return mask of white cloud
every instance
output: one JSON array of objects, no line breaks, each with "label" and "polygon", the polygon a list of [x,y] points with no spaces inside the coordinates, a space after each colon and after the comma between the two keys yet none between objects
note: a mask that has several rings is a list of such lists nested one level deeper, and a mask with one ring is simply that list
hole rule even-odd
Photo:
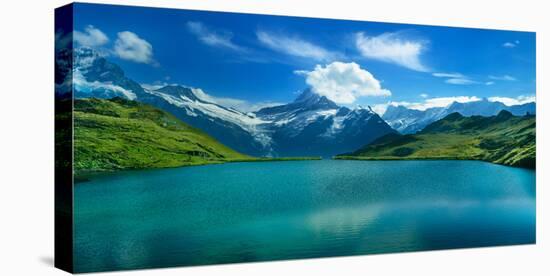
[{"label": "white cloud", "polygon": [[488,98],[489,101],[496,102],[500,102],[508,106],[525,104],[526,103],[535,102],[536,100],[535,96],[533,95],[522,95],[515,98],[505,97],[492,97]]},{"label": "white cloud", "polygon": [[503,47],[508,48],[515,48],[519,43],[519,41],[515,40],[517,41],[511,42],[506,42],[502,44]]},{"label": "white cloud", "polygon": [[426,99],[424,103],[418,104],[413,104],[411,108],[421,110],[423,110],[434,107],[444,107],[449,105],[454,102],[464,103],[469,102],[480,101],[481,99],[475,96],[456,96],[452,97],[442,97]]},{"label": "white cloud", "polygon": [[219,32],[212,30],[200,22],[193,21],[189,21],[186,25],[188,30],[198,38],[201,42],[207,45],[215,47],[219,47],[241,52],[241,51],[245,51],[245,48],[235,44],[232,40],[233,34],[227,31]]},{"label": "white cloud", "polygon": [[479,82],[471,80],[467,78],[451,78],[444,81],[447,83],[457,85],[465,85],[478,84]]},{"label": "white cloud", "polygon": [[434,77],[447,78],[466,78],[463,74],[459,73],[451,73],[437,72],[432,74]]},{"label": "white cloud", "polygon": [[419,96],[422,98],[427,98],[429,95],[425,93],[421,93]]},{"label": "white cloud", "polygon": [[487,86],[492,85],[496,82],[490,81],[486,82],[485,81],[485,85],[489,85]]},{"label": "white cloud", "polygon": [[256,34],[257,38],[262,44],[275,51],[294,56],[313,59],[317,61],[330,61],[340,56],[338,53],[332,52],[310,42],[304,40],[298,37],[293,37],[262,31],[257,31]]},{"label": "white cloud", "polygon": [[389,105],[396,106],[403,106],[412,109],[419,110],[423,111],[430,108],[439,107],[444,107],[448,106],[454,102],[464,103],[469,102],[480,101],[481,99],[475,96],[456,96],[454,97],[439,97],[426,99],[421,102],[393,101],[387,103],[374,105],[373,109],[379,114],[383,114]]},{"label": "white cloud", "polygon": [[516,81],[516,78],[512,76],[508,75],[497,76],[489,75],[488,78],[492,80],[510,81]]},{"label": "white cloud", "polygon": [[108,43],[109,39],[105,33],[91,25],[88,25],[83,32],[75,30],[73,36],[74,41],[81,46],[89,47],[94,48],[102,46]]},{"label": "white cloud", "polygon": [[399,33],[386,33],[376,36],[367,36],[362,32],[356,34],[355,39],[356,46],[363,57],[396,64],[412,70],[425,72],[430,70],[420,61],[420,56],[426,49],[426,43],[423,41],[418,41],[408,40],[401,38]]},{"label": "white cloud", "polygon": [[385,112],[387,110],[388,104],[376,104],[371,106],[372,110],[379,115],[382,116]]},{"label": "white cloud", "polygon": [[[393,101],[381,104],[377,104],[373,106],[373,110],[379,114],[384,114],[388,106],[403,106],[412,109],[424,111],[424,110],[435,107],[444,107],[448,106],[454,102],[462,103],[480,101],[481,98],[474,96],[457,96],[453,97],[440,97],[427,99],[421,102]],[[535,95],[522,95],[515,98],[505,97],[499,97],[497,96],[488,98],[489,101],[494,102],[500,102],[508,106],[517,105],[533,102],[535,102]]]},{"label": "white cloud", "polygon": [[325,96],[329,99],[337,103],[344,104],[352,104],[358,97],[371,96],[391,96],[391,91],[382,88],[380,82],[369,72],[363,69],[357,64],[353,62],[349,63],[338,62],[334,62],[325,66],[317,65],[314,70],[309,72],[305,71],[297,71],[296,73],[306,76],[306,82],[313,90],[317,94]]},{"label": "white cloud", "polygon": [[440,78],[448,78],[444,81],[447,83],[457,85],[464,85],[479,84],[479,82],[472,80],[468,77],[460,73],[456,73],[456,72],[452,73],[436,72],[437,73],[432,73],[432,76]]},{"label": "white cloud", "polygon": [[134,33],[127,31],[117,33],[118,37],[114,46],[114,52],[119,58],[128,60],[140,63],[144,63],[148,64],[157,65],[157,62],[153,58],[153,48],[151,44]]}]

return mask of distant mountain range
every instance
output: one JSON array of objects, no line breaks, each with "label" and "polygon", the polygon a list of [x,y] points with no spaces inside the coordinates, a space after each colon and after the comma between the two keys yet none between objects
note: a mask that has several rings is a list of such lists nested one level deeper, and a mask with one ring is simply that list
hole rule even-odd
[{"label": "distant mountain range", "polygon": [[439,107],[429,108],[423,111],[414,109],[410,109],[401,105],[397,106],[389,105],[382,117],[391,127],[403,134],[408,134],[415,133],[421,130],[427,125],[444,117],[452,113],[457,112],[465,116],[471,116],[475,115],[486,116],[492,116],[497,115],[500,111],[505,110],[510,112],[514,115],[521,116],[528,114],[536,114],[536,105],[534,102],[511,106],[507,106],[500,102],[493,102],[483,97],[483,100],[464,103],[454,102],[448,106],[444,107]]},{"label": "distant mountain range", "polygon": [[466,117],[457,112],[452,113],[441,119],[430,124],[416,134],[391,134],[380,137],[371,143],[351,153],[343,154],[335,158],[339,159],[382,160],[387,159],[393,160],[406,159],[466,159],[481,160],[513,166],[535,168],[536,160],[536,121],[534,115],[514,116],[510,111],[502,110],[497,115],[488,117],[478,116]]},{"label": "distant mountain range", "polygon": [[[107,98],[120,97],[152,105],[170,113],[179,119],[209,134],[227,146],[240,152],[254,156],[330,156],[343,152],[352,150],[381,136],[395,131],[370,108],[359,108],[351,109],[339,106],[330,100],[307,89],[291,103],[262,109],[251,113],[245,113],[210,101],[192,88],[176,85],[170,85],[154,90],[146,89],[125,75],[122,69],[90,49],[80,48],[74,50],[74,64],[72,76],[75,96],[79,98]],[[62,91],[64,82],[58,81],[58,91]]]}]

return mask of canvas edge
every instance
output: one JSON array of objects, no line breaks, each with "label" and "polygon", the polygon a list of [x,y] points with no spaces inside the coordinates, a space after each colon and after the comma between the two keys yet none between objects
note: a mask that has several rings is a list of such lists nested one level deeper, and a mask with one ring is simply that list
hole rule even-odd
[{"label": "canvas edge", "polygon": [[[73,95],[72,84],[68,92],[61,95],[58,90],[57,83],[60,78],[65,77],[58,70],[59,50],[64,50],[71,53],[68,57],[71,71],[66,74],[72,74],[73,22],[73,4],[71,3],[55,9],[55,26],[54,33],[56,46],[54,50],[55,68],[55,82],[54,86],[55,96],[55,128],[55,195],[54,264],[55,267],[70,273],[74,272],[74,241],[73,190]],[[58,34],[65,36],[66,44],[63,43],[62,39],[58,38]]]}]

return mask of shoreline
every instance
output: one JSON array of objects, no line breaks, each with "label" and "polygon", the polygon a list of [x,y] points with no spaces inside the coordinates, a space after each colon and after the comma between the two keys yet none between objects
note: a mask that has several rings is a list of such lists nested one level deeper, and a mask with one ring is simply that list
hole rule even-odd
[{"label": "shoreline", "polygon": [[124,168],[118,169],[108,169],[86,170],[73,170],[73,183],[75,184],[85,182],[87,182],[89,177],[97,175],[128,171],[143,170],[168,169],[173,168],[189,167],[210,165],[214,165],[230,163],[264,162],[275,162],[298,161],[318,161],[324,159],[321,157],[282,157],[272,158],[262,157],[260,158],[246,158],[242,159],[220,160],[214,160],[206,162],[188,164],[184,164],[175,166],[155,167]]},{"label": "shoreline", "polygon": [[495,162],[489,160],[473,158],[469,157],[445,157],[447,156],[441,157],[393,157],[389,156],[381,157],[375,157],[353,156],[335,156],[331,158],[334,160],[341,160],[364,161],[430,161],[445,160],[450,161],[454,160],[459,161],[479,161],[509,167],[526,169],[536,171],[536,167],[524,166],[515,166],[507,164]]}]

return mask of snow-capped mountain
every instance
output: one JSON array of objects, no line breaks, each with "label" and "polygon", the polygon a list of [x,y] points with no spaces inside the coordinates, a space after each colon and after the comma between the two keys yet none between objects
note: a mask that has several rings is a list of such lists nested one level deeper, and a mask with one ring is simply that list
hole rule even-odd
[{"label": "snow-capped mountain", "polygon": [[483,116],[492,116],[497,115],[500,111],[505,110],[510,112],[514,115],[519,116],[536,113],[536,105],[534,102],[511,106],[508,106],[500,102],[493,101],[483,98],[483,100],[464,103],[454,102],[445,107],[439,107],[429,108],[423,111],[409,108],[402,106],[396,106],[390,105],[382,117],[393,128],[401,133],[406,134],[415,133],[421,130],[427,125],[444,117],[452,113],[457,112],[465,116],[472,116],[476,115]]},{"label": "snow-capped mountain", "polygon": [[310,89],[306,89],[294,102],[285,105],[263,108],[255,113],[257,117],[270,122],[266,127],[270,132],[272,139],[272,147],[277,154],[284,156],[297,156],[312,155],[331,156],[338,153],[351,151],[383,135],[384,135],[395,131],[375,113],[369,108],[363,108],[359,107],[354,109],[339,106],[325,97],[312,92]]},{"label": "snow-capped mountain", "polygon": [[200,96],[194,89],[177,85],[169,85],[156,90],[145,90],[148,96],[140,97],[138,100],[152,105],[171,113],[178,118],[187,123],[206,132],[226,145],[243,153],[256,156],[272,155],[271,140],[270,136],[266,132],[264,125],[269,122],[256,117],[252,114],[246,114],[232,108],[228,108],[208,101]]},{"label": "snow-capped mountain", "polygon": [[307,89],[292,103],[262,109],[254,113],[246,113],[212,102],[199,90],[178,85],[170,85],[157,89],[146,89],[125,75],[123,70],[117,65],[109,61],[91,49],[79,48],[74,51],[73,84],[75,97],[82,98],[94,97],[99,98],[121,97],[149,104],[168,112],[185,122],[206,132],[224,144],[242,153],[257,156],[328,156],[353,150],[381,136],[394,131],[388,124],[369,108],[359,108],[351,109],[339,106],[330,100]]},{"label": "snow-capped mountain", "polygon": [[92,49],[86,48],[76,48],[74,52],[74,63],[72,72],[75,97],[80,98],[94,97],[99,98],[106,98],[121,97],[149,104],[169,112],[183,121],[195,127],[203,130],[226,145],[243,153],[253,155],[261,155],[270,154],[269,139],[262,135],[260,131],[256,131],[258,125],[261,121],[241,112],[212,103],[202,99],[189,88],[178,86],[169,86],[156,90],[147,90],[139,84],[126,76],[123,70],[117,65],[112,63]]},{"label": "snow-capped mountain", "polygon": [[124,72],[118,65],[111,63],[101,56],[94,50],[87,48],[78,48],[74,50],[73,83],[76,97],[88,97],[105,98],[122,97],[133,100],[145,94],[144,89],[136,82],[126,77]]}]

